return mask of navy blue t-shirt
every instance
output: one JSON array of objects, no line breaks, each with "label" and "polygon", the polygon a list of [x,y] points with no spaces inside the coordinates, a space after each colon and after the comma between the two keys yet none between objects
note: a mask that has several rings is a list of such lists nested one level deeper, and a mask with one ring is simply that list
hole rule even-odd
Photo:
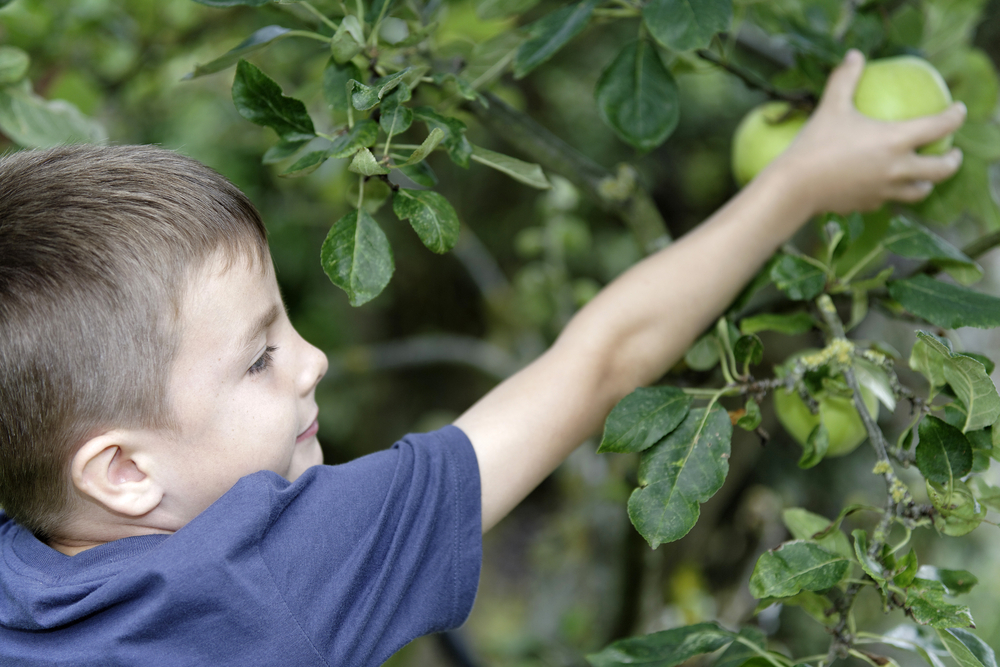
[{"label": "navy blue t-shirt", "polygon": [[243,478],[225,495],[175,534],[124,538],[69,557],[55,551],[0,513],[0,664],[96,666],[131,665],[328,665],[348,667],[379,665],[414,637],[460,625],[470,612],[478,583],[481,558],[480,482],[475,454],[465,434],[451,425],[433,433],[407,436],[390,449],[338,466],[315,466],[292,484],[272,472],[260,472]]}]

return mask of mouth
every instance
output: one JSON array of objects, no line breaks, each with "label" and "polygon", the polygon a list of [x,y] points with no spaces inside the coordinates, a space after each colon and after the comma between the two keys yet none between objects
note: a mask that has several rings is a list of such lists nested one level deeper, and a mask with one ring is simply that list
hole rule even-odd
[{"label": "mouth", "polygon": [[302,433],[297,436],[296,440],[296,444],[300,443],[314,436],[318,433],[319,426],[318,419],[315,419]]}]

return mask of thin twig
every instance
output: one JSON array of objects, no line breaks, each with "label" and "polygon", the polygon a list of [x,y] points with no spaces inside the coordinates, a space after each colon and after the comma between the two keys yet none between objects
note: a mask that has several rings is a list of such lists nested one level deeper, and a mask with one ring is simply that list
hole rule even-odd
[{"label": "thin twig", "polygon": [[817,98],[812,93],[801,91],[782,91],[777,89],[760,76],[755,73],[736,64],[722,57],[708,49],[700,49],[695,52],[699,57],[720,67],[741,79],[749,87],[763,91],[771,98],[788,102],[795,108],[810,110],[817,104]]}]

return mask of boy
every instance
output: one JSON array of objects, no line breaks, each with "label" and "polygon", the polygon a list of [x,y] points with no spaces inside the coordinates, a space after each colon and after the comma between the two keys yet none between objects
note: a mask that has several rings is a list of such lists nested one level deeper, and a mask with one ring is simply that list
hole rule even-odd
[{"label": "boy", "polygon": [[489,393],[450,426],[434,433],[408,436],[390,449],[338,467],[321,466],[314,389],[327,368],[324,355],[300,338],[284,314],[259,217],[242,193],[212,171],[165,151],[149,148],[68,148],[9,156],[0,165],[0,501],[0,658],[3,665],[276,664],[378,665],[413,637],[461,624],[471,608],[478,577],[481,537],[599,426],[618,399],[667,370],[782,242],[816,212],[873,209],[887,199],[917,201],[960,166],[960,151],[937,157],[915,155],[914,149],[958,129],[965,116],[960,103],[939,115],[892,125],[865,118],[851,104],[864,59],[854,51],[831,77],[821,105],[789,150],[700,228],[624,274],[577,314],[548,353]]}]

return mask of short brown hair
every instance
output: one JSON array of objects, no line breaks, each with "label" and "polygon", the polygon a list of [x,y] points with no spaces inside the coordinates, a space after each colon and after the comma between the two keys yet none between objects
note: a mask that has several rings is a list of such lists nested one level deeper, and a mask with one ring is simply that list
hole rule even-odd
[{"label": "short brown hair", "polygon": [[6,514],[44,540],[54,536],[70,510],[68,468],[74,450],[88,438],[110,428],[165,427],[171,423],[166,391],[169,369],[179,344],[178,318],[181,298],[191,272],[221,249],[229,261],[246,257],[263,267],[269,262],[265,227],[256,209],[240,190],[215,171],[171,151],[149,146],[68,146],[48,150],[16,152],[0,158],[0,505]]}]

